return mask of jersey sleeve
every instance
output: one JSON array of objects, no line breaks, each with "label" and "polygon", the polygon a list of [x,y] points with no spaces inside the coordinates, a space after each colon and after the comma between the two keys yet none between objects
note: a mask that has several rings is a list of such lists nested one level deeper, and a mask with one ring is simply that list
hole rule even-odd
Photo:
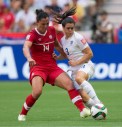
[{"label": "jersey sleeve", "polygon": [[81,50],[83,50],[87,47],[89,46],[86,40],[82,35],[78,34],[76,37],[78,46],[79,46]]},{"label": "jersey sleeve", "polygon": [[54,39],[55,41],[56,39],[56,31],[54,27],[52,26],[50,26]]},{"label": "jersey sleeve", "polygon": [[26,41],[34,42],[34,35],[30,32],[31,33],[27,34],[26,39]]}]

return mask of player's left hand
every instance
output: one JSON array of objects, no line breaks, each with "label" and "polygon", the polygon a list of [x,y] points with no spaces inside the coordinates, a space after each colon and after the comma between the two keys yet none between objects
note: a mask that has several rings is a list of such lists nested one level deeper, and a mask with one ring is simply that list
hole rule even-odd
[{"label": "player's left hand", "polygon": [[77,61],[71,60],[68,62],[70,66],[74,66],[78,65]]},{"label": "player's left hand", "polygon": [[52,57],[56,60],[58,60],[58,56],[54,53],[53,52]]}]

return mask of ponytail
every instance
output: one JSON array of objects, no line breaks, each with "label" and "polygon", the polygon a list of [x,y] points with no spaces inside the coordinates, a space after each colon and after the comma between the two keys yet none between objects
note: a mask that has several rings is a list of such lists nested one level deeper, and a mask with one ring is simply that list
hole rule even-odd
[{"label": "ponytail", "polygon": [[41,9],[36,9],[35,13],[36,13],[37,16],[40,12],[45,12]]},{"label": "ponytail", "polygon": [[42,18],[46,18],[49,17],[48,14],[41,9],[40,10],[38,9],[37,8],[35,12],[37,16],[36,18],[37,22],[41,20]]},{"label": "ponytail", "polygon": [[72,8],[68,10],[62,14],[60,14],[56,12],[52,11],[52,12],[54,15],[55,22],[59,23],[57,24],[62,24],[62,21],[69,16],[74,15],[76,12],[76,7],[72,7]]}]

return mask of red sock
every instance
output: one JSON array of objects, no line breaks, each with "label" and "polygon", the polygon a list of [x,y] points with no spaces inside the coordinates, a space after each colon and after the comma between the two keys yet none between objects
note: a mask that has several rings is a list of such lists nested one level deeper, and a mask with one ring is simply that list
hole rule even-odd
[{"label": "red sock", "polygon": [[33,97],[34,96],[30,95],[26,98],[26,102],[25,100],[23,107],[22,106],[22,110],[20,114],[26,115],[29,110],[33,105],[36,101]]},{"label": "red sock", "polygon": [[80,111],[81,112],[82,111],[84,107],[81,96],[79,94],[77,90],[73,89],[69,91],[68,91],[70,98],[75,105]]}]

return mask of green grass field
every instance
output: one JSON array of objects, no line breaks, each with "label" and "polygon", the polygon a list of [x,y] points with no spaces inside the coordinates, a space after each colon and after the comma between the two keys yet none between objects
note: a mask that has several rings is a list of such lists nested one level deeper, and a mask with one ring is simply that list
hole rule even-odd
[{"label": "green grass field", "polygon": [[34,106],[30,111],[28,114],[26,122],[19,122],[17,121],[17,117],[21,109],[21,108],[26,96],[31,93],[31,88],[28,82],[0,82],[0,127],[122,127],[122,82],[106,82],[100,82],[93,81],[95,82],[91,82],[97,93],[99,97],[103,102],[108,109],[108,113],[107,118],[106,120],[94,120],[94,119],[90,117],[85,119],[80,118],[79,113],[79,112],[72,103],[71,103],[66,91],[54,86],[46,85],[43,89],[43,93],[42,95]]}]

